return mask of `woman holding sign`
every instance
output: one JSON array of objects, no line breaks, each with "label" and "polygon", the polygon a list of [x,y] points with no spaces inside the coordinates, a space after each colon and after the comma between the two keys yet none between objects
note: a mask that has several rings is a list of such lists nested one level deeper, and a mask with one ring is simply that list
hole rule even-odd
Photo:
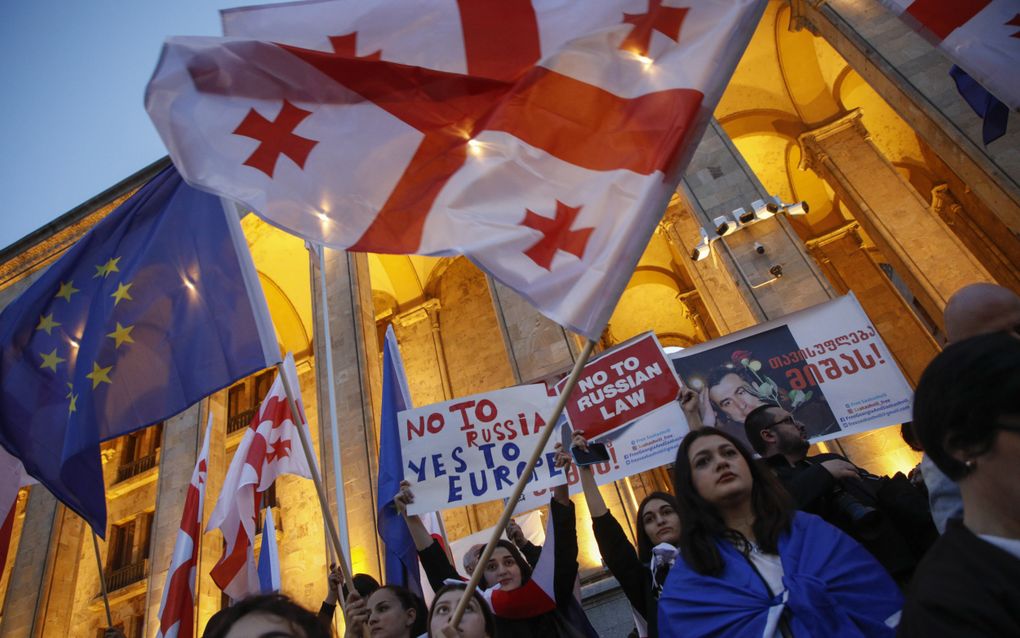
[{"label": "woman holding sign", "polygon": [[[623,529],[610,512],[597,486],[591,466],[578,464],[580,481],[592,519],[592,527],[603,561],[617,580],[636,613],[635,622],[640,638],[657,637],[657,610],[658,600],[666,575],[675,560],[680,537],[680,520],[676,501],[672,495],[662,492],[653,492],[647,495],[638,508],[636,534],[637,550],[630,542]],[[587,452],[589,447],[581,430],[573,432],[572,447]]]},{"label": "woman holding sign", "polygon": [[788,496],[773,476],[756,462],[734,436],[708,426],[689,433],[680,444],[674,469],[674,481],[681,522],[680,546],[681,554],[669,573],[659,601],[659,627],[661,636],[779,636],[893,637],[902,604],[900,591],[877,561],[854,540],[815,516],[794,510]]},{"label": "woman holding sign", "polygon": [[[496,631],[500,638],[543,636],[566,638],[584,638],[598,635],[591,626],[573,595],[578,569],[575,513],[565,484],[553,489],[546,532],[546,541],[533,570],[513,544],[504,540],[499,541],[485,567],[480,587],[490,602],[495,617]],[[417,516],[406,515],[406,506],[414,500],[410,485],[405,480],[394,500],[397,509],[404,514],[422,565],[433,589],[438,591],[449,580],[463,580],[445,554]],[[560,450],[555,464],[561,468],[570,461]]]}]

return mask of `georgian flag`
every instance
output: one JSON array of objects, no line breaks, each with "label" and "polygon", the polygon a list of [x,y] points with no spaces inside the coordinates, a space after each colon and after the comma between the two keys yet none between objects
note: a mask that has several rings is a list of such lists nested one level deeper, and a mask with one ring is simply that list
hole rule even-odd
[{"label": "georgian flag", "polygon": [[543,314],[589,337],[599,336],[679,180],[679,176],[763,12],[765,0],[673,0],[531,1],[383,0],[373,3],[318,1],[231,10],[223,14],[228,38],[178,37],[169,39],[146,93],[146,107],[176,165],[189,183],[243,203],[272,224],[317,243],[350,250],[400,254],[463,255],[531,301]]},{"label": "georgian flag", "polygon": [[155,638],[192,638],[195,634],[195,579],[209,455],[209,442],[212,424],[212,414],[210,413],[205,434],[203,446],[196,463],[187,492],[180,526],[163,590],[159,613],[159,629]]},{"label": "georgian flag", "polygon": [[946,54],[951,60],[1012,110],[1020,109],[1020,83],[1017,79],[1017,66],[1020,62],[1020,2],[1015,0],[879,0],[892,12],[906,21]]},{"label": "georgian flag", "polygon": [[17,498],[20,488],[38,482],[27,475],[20,460],[9,453],[0,445],[0,574],[3,574],[7,559],[13,530],[15,514],[17,507]]},{"label": "georgian flag", "polygon": [[[303,427],[293,420],[282,381],[278,375],[238,446],[228,471],[214,511],[210,518],[207,530],[220,529],[226,544],[223,555],[210,572],[218,587],[235,601],[260,592],[260,583],[253,555],[253,541],[257,532],[255,522],[262,495],[282,473],[311,478],[309,466],[298,439],[297,427]],[[293,356],[288,353],[283,364],[291,386],[295,391],[299,387]],[[295,397],[300,413],[304,410],[299,397]]]}]

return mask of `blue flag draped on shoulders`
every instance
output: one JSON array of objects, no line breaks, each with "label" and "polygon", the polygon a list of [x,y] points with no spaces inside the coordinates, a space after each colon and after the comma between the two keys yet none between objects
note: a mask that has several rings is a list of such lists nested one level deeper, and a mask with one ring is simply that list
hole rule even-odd
[{"label": "blue flag draped on shoulders", "polygon": [[389,585],[404,585],[421,596],[422,591],[416,547],[405,522],[392,501],[399,489],[403,476],[403,464],[400,441],[398,413],[411,407],[410,397],[401,357],[392,326],[387,329],[384,341],[380,439],[378,493],[378,532],[385,545],[385,583]]},{"label": "blue flag draped on shoulders", "polygon": [[0,443],[23,463],[27,471],[103,536],[106,523],[106,506],[99,443],[163,420],[229,384],[280,360],[275,334],[235,211],[227,212],[218,197],[188,187],[173,167],[165,168],[90,231],[0,313]]}]

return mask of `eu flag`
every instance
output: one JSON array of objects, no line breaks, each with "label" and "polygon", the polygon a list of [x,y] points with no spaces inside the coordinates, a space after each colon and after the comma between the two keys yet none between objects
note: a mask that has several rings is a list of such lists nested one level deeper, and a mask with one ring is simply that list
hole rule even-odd
[{"label": "eu flag", "polygon": [[380,438],[378,492],[378,532],[385,545],[384,568],[385,583],[405,586],[421,596],[420,572],[416,548],[406,524],[392,502],[403,479],[403,465],[399,432],[398,413],[411,407],[409,394],[401,357],[392,326],[387,329],[384,342],[382,396],[380,422]]},{"label": "eu flag", "polygon": [[234,381],[280,360],[276,339],[236,215],[225,210],[218,197],[190,188],[171,165],[161,172],[91,230],[0,313],[0,444],[21,460],[27,471],[103,536],[107,517],[99,443],[166,419]]}]

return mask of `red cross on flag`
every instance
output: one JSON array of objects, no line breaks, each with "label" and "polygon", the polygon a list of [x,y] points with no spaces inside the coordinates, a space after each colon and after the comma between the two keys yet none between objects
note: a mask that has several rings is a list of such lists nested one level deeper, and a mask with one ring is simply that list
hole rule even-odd
[{"label": "red cross on flag", "polygon": [[232,10],[223,13],[226,38],[169,38],[146,94],[147,109],[181,173],[191,184],[245,204],[272,224],[310,240],[337,248],[386,253],[439,255],[462,254],[531,301],[543,314],[587,336],[598,337],[674,190],[681,169],[692,151],[761,15],[765,0],[606,0],[579,2],[552,0],[382,0],[378,2],[307,2]]},{"label": "red cross on flag", "polygon": [[1020,109],[1020,81],[1017,81],[1016,68],[1020,61],[1020,2],[1012,0],[880,0],[889,10],[898,15],[945,53],[951,60],[1012,110]]},{"label": "red cross on flag", "polygon": [[[300,450],[297,427],[303,427],[293,420],[282,382],[278,375],[238,446],[226,475],[221,492],[208,524],[207,531],[218,529],[222,532],[225,543],[224,554],[211,571],[214,582],[233,600],[260,593],[259,582],[253,555],[253,540],[256,534],[256,514],[261,504],[261,496],[281,474],[292,474],[311,479],[311,473],[305,456]],[[292,388],[299,388],[293,356],[288,353],[283,364]],[[301,413],[304,409],[298,397],[297,406]]]}]

